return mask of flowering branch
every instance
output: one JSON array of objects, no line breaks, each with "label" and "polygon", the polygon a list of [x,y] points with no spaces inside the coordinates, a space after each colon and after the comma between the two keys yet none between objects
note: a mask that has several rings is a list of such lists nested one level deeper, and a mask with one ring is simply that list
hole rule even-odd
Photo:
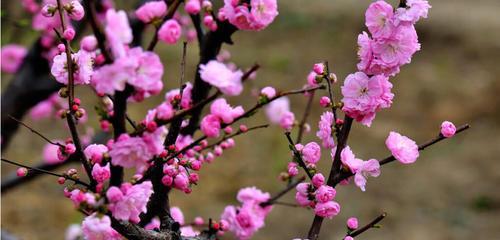
[{"label": "flowering branch", "polygon": [[305,177],[303,176],[297,179],[293,182],[287,185],[287,187],[268,200],[268,201],[260,203],[260,206],[263,207],[269,206],[275,204],[280,198],[293,189],[299,184],[303,182],[305,179]]},{"label": "flowering branch", "polygon": [[295,144],[291,138],[290,136],[290,132],[286,132],[285,134],[289,143],[289,147],[292,151],[294,155],[294,159],[298,162],[299,166],[303,168],[303,169],[306,173],[308,177],[312,180],[313,176],[311,172],[309,170],[307,166],[302,158],[302,156],[298,150],[296,149]]},{"label": "flowering branch", "polygon": [[[169,7],[168,11],[166,15],[163,19],[163,23],[164,22],[172,18],[177,10],[177,9],[182,1],[183,0],[175,0]],[[159,28],[157,28],[155,34],[152,39],[148,46],[147,50],[149,51],[153,51],[158,42],[158,34]]]},{"label": "flowering branch", "polygon": [[[83,182],[78,179],[73,178],[67,175],[63,175],[51,172],[44,169],[33,167],[32,167],[15,162],[4,158],[1,158],[1,161],[9,164],[21,167],[37,172],[45,174],[54,176],[68,180],[72,181],[77,184],[90,188],[90,185],[87,183]],[[29,172],[25,174],[27,175],[30,173]]]}]

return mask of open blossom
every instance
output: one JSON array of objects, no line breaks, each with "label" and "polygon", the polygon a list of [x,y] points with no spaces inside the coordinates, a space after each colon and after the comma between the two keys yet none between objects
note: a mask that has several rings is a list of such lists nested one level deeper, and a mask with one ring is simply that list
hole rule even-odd
[{"label": "open blossom", "polygon": [[85,13],[83,6],[81,5],[79,1],[75,0],[73,0],[64,6],[65,9],[68,14],[68,15],[72,20],[79,21],[84,17]]},{"label": "open blossom", "polygon": [[64,240],[77,240],[81,238],[83,233],[82,230],[81,226],[78,224],[71,224],[66,230]]},{"label": "open blossom", "polygon": [[20,45],[13,44],[9,44],[4,46],[3,46],[0,51],[1,59],[1,69],[3,72],[10,73],[14,73],[18,70],[22,63],[24,58],[25,57],[27,53],[27,49],[24,47]]},{"label": "open blossom", "polygon": [[393,23],[393,9],[391,5],[383,0],[378,0],[380,1],[373,2],[368,8],[365,14],[366,21],[365,23],[374,38],[386,38],[390,36],[392,32],[395,27]]},{"label": "open blossom", "polygon": [[407,8],[397,8],[396,11],[396,20],[402,22],[416,23],[420,18],[427,18],[428,12],[428,11],[431,7],[427,0],[407,0],[406,3]]},{"label": "open blossom", "polygon": [[332,201],[328,201],[326,202],[318,202],[314,208],[315,215],[326,218],[331,218],[334,216],[338,215],[338,214],[340,211],[340,205],[336,202]]},{"label": "open blossom", "polygon": [[122,134],[112,146],[112,149],[108,152],[112,160],[112,164],[117,166],[121,166],[126,168],[130,168],[135,167],[140,171],[147,169],[149,165],[147,161],[152,158],[156,153],[149,151],[149,148],[143,138],[139,137],[131,137],[126,134]]},{"label": "open blossom", "polygon": [[131,43],[133,39],[132,30],[130,26],[126,12],[122,10],[117,12],[117,11],[113,9],[109,9],[106,13],[106,22],[105,29],[106,39],[109,41],[112,52],[115,57],[121,57],[125,55],[125,45]]},{"label": "open blossom", "polygon": [[[92,55],[85,51],[80,50],[77,53],[71,54],[71,58],[74,64],[74,71],[73,75],[75,84],[89,84],[93,73],[93,62]],[[52,63],[51,72],[57,81],[63,84],[68,84],[68,69],[66,53],[64,52],[60,54],[55,56]]]},{"label": "open blossom", "polygon": [[139,215],[146,212],[147,210],[146,206],[150,196],[153,192],[152,188],[152,184],[150,181],[146,181],[140,184],[132,185],[128,183],[122,184],[120,189],[114,186],[110,187],[108,191],[112,190],[112,195],[107,193],[108,200],[110,201],[109,208],[115,218],[119,220],[131,221],[136,223],[140,221]]},{"label": "open blossom", "polygon": [[456,128],[454,124],[453,123],[448,121],[444,121],[441,125],[441,133],[443,136],[448,138],[454,136],[456,132]]},{"label": "open blossom", "polygon": [[271,102],[265,107],[265,111],[266,115],[272,124],[279,124],[285,113],[290,112],[290,102],[288,97],[280,97]]},{"label": "open blossom", "polygon": [[336,195],[336,191],[333,187],[325,185],[321,185],[316,191],[315,194],[315,198],[318,202],[323,203],[330,201],[334,199]]},{"label": "open blossom", "polygon": [[145,23],[150,23],[157,20],[161,20],[165,15],[167,10],[167,6],[165,2],[163,1],[150,1],[152,2],[147,2],[140,7],[135,11],[135,15],[136,15],[138,19]]},{"label": "open blossom", "polygon": [[315,142],[311,142],[307,144],[306,144],[302,150],[301,152],[305,162],[312,164],[316,164],[320,159],[321,157],[321,149],[319,145]]},{"label": "open blossom", "polygon": [[158,55],[156,53],[149,51],[143,51],[141,47],[137,47],[129,50],[126,57],[134,59],[137,61],[137,65],[134,76],[128,79],[128,83],[135,87],[136,91],[143,92],[145,96],[156,95],[162,90],[163,86],[162,78],[163,74],[163,66]]},{"label": "open blossom", "polygon": [[267,86],[268,87],[265,87],[261,90],[261,94],[269,99],[275,97],[276,95],[276,91],[273,87]]},{"label": "open blossom", "polygon": [[243,90],[242,81],[243,71],[239,70],[234,71],[224,64],[215,60],[211,60],[206,64],[200,64],[199,71],[201,79],[206,82],[213,86],[217,87],[220,91],[227,95],[232,96],[236,96],[240,94]]},{"label": "open blossom", "polygon": [[59,160],[58,154],[59,146],[48,143],[44,146],[43,151],[43,159],[45,163],[50,164],[56,164],[62,162],[60,158]]},{"label": "open blossom", "polygon": [[87,159],[88,159],[93,163],[101,163],[103,156],[104,153],[108,152],[108,147],[104,146],[106,145],[98,144],[91,144],[85,148],[84,153]]},{"label": "open blossom", "polygon": [[[374,177],[378,177],[380,174],[380,165],[378,161],[374,159],[369,159],[371,160],[366,161],[356,158],[349,146],[346,146],[341,153],[341,160],[344,166],[345,166],[355,175],[354,179],[357,186],[363,191],[365,191],[365,188],[367,180],[366,180],[368,176]],[[335,154],[332,150],[332,159]]]},{"label": "open blossom", "polygon": [[86,50],[84,51],[90,52],[94,51],[97,49],[98,43],[96,37],[92,35],[90,35],[82,38],[81,42],[80,40],[80,45],[81,49]]},{"label": "open blossom", "polygon": [[105,65],[96,70],[91,80],[91,84],[99,94],[107,94],[114,95],[114,91],[123,91],[129,78],[134,75],[134,71],[136,67],[136,62],[128,58],[124,57],[116,59],[112,64]]},{"label": "open blossom", "polygon": [[250,239],[255,232],[264,226],[264,222],[265,218],[272,208],[272,206],[262,207],[259,204],[270,199],[270,193],[265,193],[254,187],[250,188],[245,188],[240,190],[238,194],[237,199],[242,203],[242,207],[227,206],[221,216],[221,220],[226,221],[228,225],[227,228],[236,235],[238,239],[243,240]]},{"label": "open blossom", "polygon": [[234,119],[240,116],[244,113],[244,109],[240,106],[233,108],[227,103],[226,99],[222,98],[219,98],[214,101],[211,105],[210,110],[211,114],[217,116],[223,123],[227,124],[232,123]]},{"label": "open blossom", "polygon": [[391,131],[385,143],[388,148],[391,152],[394,157],[400,162],[404,164],[410,164],[416,161],[419,156],[419,152],[417,144],[411,139],[396,132]]},{"label": "open blossom", "polygon": [[[413,25],[407,26],[400,26],[394,30],[391,36],[383,41],[374,41],[372,44],[372,50],[374,55],[374,59],[372,62],[375,66],[380,65],[380,69],[384,72],[384,68],[389,68],[406,64],[411,62],[411,58],[414,53],[420,49],[420,45],[418,42],[418,37],[415,29]],[[376,70],[372,73],[377,74]],[[385,74],[388,75],[394,75],[392,74]]]},{"label": "open blossom", "polygon": [[102,239],[111,240],[119,240],[123,238],[111,227],[111,219],[105,215],[100,217],[95,214],[86,217],[82,223],[82,231],[84,236],[86,240],[104,240]]},{"label": "open blossom", "polygon": [[210,114],[204,117],[201,122],[200,126],[201,130],[207,137],[211,138],[215,138],[219,136],[219,133],[221,128],[221,124],[219,119],[216,115]]},{"label": "open blossom", "polygon": [[[185,85],[185,87],[182,92],[182,95],[180,104],[182,108],[186,109],[190,107],[191,107],[192,101],[191,93],[192,93],[193,86],[191,83],[187,82]],[[165,100],[170,103],[174,102],[176,97],[176,96],[180,94],[180,89],[172,89],[165,94]]]},{"label": "open blossom", "polygon": [[181,35],[182,31],[180,24],[174,19],[169,19],[171,20],[168,20],[164,23],[163,24],[158,31],[158,38],[162,41],[168,44],[175,44],[179,39]]},{"label": "open blossom", "polygon": [[109,179],[111,175],[110,170],[110,166],[108,162],[105,166],[102,166],[98,163],[96,163],[93,167],[92,172],[92,176],[98,183],[102,183]]},{"label": "open blossom", "polygon": [[367,126],[370,126],[378,110],[382,108],[388,108],[392,104],[392,100],[395,94],[391,93],[392,84],[388,81],[388,77],[381,75],[376,75],[369,78],[364,72],[356,72],[356,73],[348,75],[341,89],[343,97],[342,101],[344,105],[342,109],[349,116]]},{"label": "open blossom", "polygon": [[335,147],[335,144],[332,132],[332,127],[334,123],[334,116],[332,112],[328,111],[326,112],[325,112],[321,115],[320,120],[318,124],[318,130],[316,134],[316,135],[322,142],[322,146],[326,148],[331,148]]},{"label": "open blossom", "polygon": [[224,7],[219,10],[219,19],[223,20],[227,19],[233,25],[242,30],[261,30],[268,26],[275,18],[278,14],[277,7],[277,0],[251,0],[250,3],[251,11],[247,5],[239,5],[238,1],[228,0],[224,0]]}]

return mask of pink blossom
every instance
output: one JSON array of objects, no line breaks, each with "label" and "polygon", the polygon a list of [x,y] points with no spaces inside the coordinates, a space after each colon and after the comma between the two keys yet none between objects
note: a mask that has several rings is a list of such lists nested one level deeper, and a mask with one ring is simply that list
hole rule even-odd
[{"label": "pink blossom", "polygon": [[200,64],[199,71],[201,79],[206,82],[213,86],[217,87],[220,91],[227,95],[232,96],[237,96],[242,92],[243,88],[241,79],[244,73],[240,70],[234,71],[229,68],[224,64],[215,60],[212,60],[205,64]]},{"label": "pink blossom", "polygon": [[321,156],[321,149],[319,145],[315,142],[311,142],[307,144],[306,144],[301,152],[306,163],[315,164],[320,160]]},{"label": "pink blossom", "polygon": [[171,207],[170,209],[170,213],[173,219],[181,225],[184,225],[185,223],[184,216],[180,208],[178,207]]},{"label": "pink blossom", "polygon": [[135,90],[143,93],[145,97],[158,94],[163,87],[162,77],[163,75],[163,66],[159,57],[156,53],[148,51],[143,51],[141,47],[137,47],[129,50],[126,57],[133,59],[137,61],[134,76],[129,78],[127,82],[137,89]]},{"label": "pink blossom", "polygon": [[330,98],[326,96],[322,96],[320,99],[320,106],[325,107],[325,108],[330,106],[331,102]]},{"label": "pink blossom", "polygon": [[45,163],[52,164],[56,164],[62,162],[59,158],[58,155],[59,146],[48,143],[44,146],[43,151],[43,159]]},{"label": "pink blossom", "polygon": [[168,44],[175,44],[179,39],[181,35],[182,30],[181,27],[178,22],[174,19],[169,19],[171,20],[168,20],[162,25],[158,31],[158,38],[162,41]]},{"label": "pink blossom", "polygon": [[380,0],[370,4],[365,14],[366,21],[365,23],[374,38],[386,38],[391,35],[394,28],[393,19],[393,9],[391,5],[384,1]]},{"label": "pink blossom", "polygon": [[337,202],[331,201],[327,201],[329,202],[320,203],[322,202],[317,203],[314,209],[315,214],[318,216],[331,219],[332,217],[337,215],[340,211],[340,206]]},{"label": "pink blossom", "polygon": [[288,175],[292,177],[298,175],[299,171],[297,167],[297,163],[293,162],[289,162],[287,166],[287,169]]},{"label": "pink blossom", "polygon": [[17,168],[16,173],[17,176],[19,177],[23,177],[27,175],[28,171],[28,169],[24,167],[19,167],[21,168]]},{"label": "pink blossom", "polygon": [[180,172],[182,173],[177,174],[174,179],[174,187],[178,189],[183,191],[188,188],[189,188],[189,179],[184,172]]},{"label": "pink blossom", "polygon": [[200,127],[202,131],[207,137],[212,138],[218,138],[221,126],[221,125],[218,117],[212,114],[209,114],[204,117],[201,122]]},{"label": "pink blossom", "polygon": [[195,229],[191,226],[185,226],[180,228],[181,234],[181,236],[186,237],[195,237],[199,235],[200,233],[199,231],[193,230]]},{"label": "pink blossom", "polygon": [[[346,146],[341,153],[341,160],[344,166],[348,167],[355,176],[354,180],[356,185],[363,191],[365,191],[365,188],[367,180],[366,180],[368,176],[374,177],[378,177],[380,174],[380,165],[378,161],[374,159],[369,159],[371,160],[366,161],[356,158],[349,146]],[[332,157],[335,155],[334,151],[332,151]]]},{"label": "pink blossom", "polygon": [[[123,196],[120,200],[109,203],[109,208],[115,218],[119,220],[130,221],[137,223],[140,221],[139,215],[146,212],[147,210],[146,206],[150,196],[153,193],[151,181],[146,181],[142,183],[130,186],[126,186],[122,185],[121,189]],[[110,188],[116,188],[115,186]]]},{"label": "pink blossom", "polygon": [[88,52],[91,52],[96,50],[98,45],[96,37],[92,35],[87,36],[83,37],[81,41],[80,40],[80,45],[81,49],[82,49]]},{"label": "pink blossom", "polygon": [[187,13],[192,15],[197,14],[200,12],[201,8],[200,0],[187,0],[187,2],[185,4],[185,10]]},{"label": "pink blossom", "polygon": [[[372,64],[379,65],[381,70],[380,73],[387,73],[384,75],[393,75],[383,69],[389,69],[395,66],[400,66],[404,64],[410,63],[412,55],[417,51],[420,50],[420,45],[418,42],[418,37],[415,29],[413,25],[409,25],[407,26],[400,26],[394,30],[390,38],[380,41],[375,41],[371,44],[374,57]],[[378,71],[374,70],[373,73],[378,75]]]},{"label": "pink blossom", "polygon": [[405,23],[409,23],[413,24],[417,22],[420,18],[427,18],[428,12],[428,11],[431,7],[427,0],[406,0],[406,6],[408,7],[402,8],[397,8],[396,11],[396,20]]},{"label": "pink blossom", "polygon": [[1,59],[1,70],[4,72],[9,73],[13,73],[17,72],[17,71],[21,65],[27,53],[27,49],[24,47],[20,45],[13,44],[9,44],[3,46],[0,51]]},{"label": "pink blossom", "polygon": [[152,2],[147,2],[140,7],[135,11],[135,15],[136,15],[138,19],[145,23],[149,23],[153,22],[157,20],[161,20],[166,14],[167,10],[167,6],[165,2],[163,1],[150,1]]},{"label": "pink blossom", "polygon": [[[71,58],[76,65],[74,68],[75,72],[73,74],[75,84],[89,84],[91,77],[93,73],[93,62],[91,54],[85,51],[81,50],[74,54],[71,54]],[[64,52],[54,57],[52,66],[50,71],[57,81],[63,84],[68,84],[68,70],[66,53]]]},{"label": "pink blossom", "polygon": [[419,156],[419,152],[417,144],[411,139],[396,132],[391,131],[385,143],[388,148],[391,152],[394,157],[399,161],[404,164],[410,164],[416,161]]},{"label": "pink blossom", "polygon": [[149,165],[147,161],[153,157],[154,153],[150,152],[149,148],[144,140],[140,137],[131,137],[126,134],[122,134],[112,146],[112,148],[109,152],[111,159],[113,165],[120,166],[128,168],[136,167],[140,171],[147,169]]},{"label": "pink blossom", "polygon": [[123,91],[125,88],[128,79],[132,79],[135,74],[135,72],[138,67],[138,60],[131,58],[123,57],[117,59],[111,64],[105,65],[96,70],[93,75],[91,81],[92,86],[94,87],[99,94],[108,94],[113,95],[115,91]]},{"label": "pink blossom", "polygon": [[210,110],[211,114],[217,116],[220,120],[226,124],[233,123],[234,119],[240,116],[244,113],[244,109],[240,106],[233,108],[227,103],[226,99],[222,98],[219,98],[214,101],[211,105]]},{"label": "pink blossom", "polygon": [[313,71],[312,71],[308,74],[307,79],[307,85],[310,87],[317,87],[318,85],[318,81],[317,83],[316,78],[317,74]]},{"label": "pink blossom", "polygon": [[117,11],[113,9],[109,9],[106,13],[106,22],[105,31],[106,37],[112,50],[114,56],[118,58],[125,56],[125,49],[124,45],[131,43],[133,39],[132,30],[130,27],[128,19],[126,12],[122,10],[117,12]]},{"label": "pink blossom", "polygon": [[325,180],[324,176],[320,173],[316,173],[313,177],[312,180],[312,184],[317,188],[318,188],[323,185],[325,184]]},{"label": "pink blossom", "polygon": [[356,217],[352,217],[348,219],[346,223],[348,228],[351,229],[357,229],[358,227],[358,219]]},{"label": "pink blossom", "polygon": [[342,101],[345,106],[341,109],[349,116],[367,126],[370,126],[378,110],[382,108],[388,108],[392,103],[392,99],[395,95],[390,92],[392,85],[388,80],[388,77],[381,75],[376,75],[369,78],[364,72],[356,72],[356,73],[348,75],[341,89],[343,97]]},{"label": "pink blossom", "polygon": [[448,138],[454,136],[456,132],[456,128],[455,126],[452,122],[448,121],[444,121],[441,125],[441,133],[444,137]]},{"label": "pink blossom", "polygon": [[167,120],[173,117],[175,112],[171,104],[165,102],[156,107],[156,112],[157,110],[156,117],[159,119],[163,120]]},{"label": "pink blossom", "polygon": [[318,203],[324,203],[330,201],[334,199],[336,195],[336,191],[333,187],[325,185],[322,185],[316,190],[315,195],[315,199],[316,199]]},{"label": "pink blossom", "polygon": [[316,63],[315,65],[314,63],[313,70],[317,75],[322,75],[324,73],[325,69],[325,65],[322,63]]},{"label": "pink blossom", "polygon": [[241,202],[241,203],[245,203],[250,202],[254,204],[258,204],[266,201],[270,199],[270,194],[266,192],[263,192],[255,187],[246,187],[248,188],[244,188],[240,189],[237,195],[237,200]]},{"label": "pink blossom", "polygon": [[29,114],[32,119],[35,120],[40,120],[46,118],[48,118],[53,115],[52,114],[54,109],[53,103],[49,100],[45,100],[40,102],[31,109],[30,110]]},{"label": "pink blossom", "polygon": [[271,123],[276,124],[280,124],[280,122],[283,117],[286,113],[290,111],[290,102],[288,97],[281,97],[274,100],[268,104],[265,108],[265,112]]},{"label": "pink blossom", "polygon": [[343,240],[354,240],[354,238],[350,236],[346,236]]},{"label": "pink blossom", "polygon": [[274,98],[276,95],[276,91],[273,87],[267,86],[268,87],[264,87],[261,91],[261,93],[264,97],[265,96],[269,99]]},{"label": "pink blossom", "polygon": [[69,225],[65,232],[65,235],[64,240],[77,240],[81,238],[83,233],[80,225],[78,224],[73,224]]},{"label": "pink blossom", "polygon": [[326,112],[325,112],[321,115],[320,120],[318,124],[318,130],[316,134],[316,135],[322,142],[322,146],[326,148],[331,148],[335,147],[335,144],[332,131],[332,127],[334,123],[334,116],[332,112],[328,111]]},{"label": "pink blossom", "polygon": [[110,170],[110,166],[108,162],[105,166],[101,166],[99,163],[95,163],[92,170],[92,176],[98,183],[102,183],[110,178],[111,175]]},{"label": "pink blossom", "polygon": [[262,217],[255,213],[253,207],[249,205],[245,205],[239,209],[233,206],[227,206],[221,216],[221,220],[227,221],[228,226],[228,230],[232,232],[236,235],[238,239],[243,240],[249,240],[256,231],[264,226],[264,220]]},{"label": "pink blossom", "polygon": [[310,205],[311,204],[311,200],[308,198],[307,194],[299,192],[297,192],[295,196],[295,200],[296,200],[298,204],[305,207]]},{"label": "pink blossom", "polygon": [[297,192],[303,193],[304,194],[308,194],[310,186],[310,184],[308,183],[303,182],[299,184],[296,187]]},{"label": "pink blossom", "polygon": [[88,159],[93,163],[101,163],[103,158],[103,153],[104,155],[107,151],[108,153],[108,149],[105,145],[99,144],[91,144],[85,148],[84,153],[87,158]]},{"label": "pink blossom", "polygon": [[358,46],[358,50],[357,54],[360,61],[357,65],[358,70],[361,71],[370,73],[373,71],[369,69],[372,65],[373,55],[372,44],[373,40],[370,37],[366,32],[362,32],[362,33],[358,35],[358,41],[357,39]]},{"label": "pink blossom", "polygon": [[111,227],[111,219],[105,215],[100,218],[95,214],[91,215],[86,217],[82,223],[82,230],[84,237],[88,240],[100,240],[104,239],[111,240],[119,240],[123,238]]},{"label": "pink blossom", "polygon": [[278,8],[277,4],[277,0],[252,0],[250,1],[252,21],[255,29],[259,30],[263,29],[273,22],[275,18],[278,14],[277,8]]},{"label": "pink blossom", "polygon": [[280,120],[280,126],[287,131],[291,131],[292,128],[294,124],[295,120],[295,116],[293,112],[289,111],[284,113],[283,113]]},{"label": "pink blossom", "polygon": [[84,17],[85,13],[83,6],[81,5],[79,1],[75,0],[74,0],[64,5],[64,7],[70,18],[75,21],[79,21]]}]

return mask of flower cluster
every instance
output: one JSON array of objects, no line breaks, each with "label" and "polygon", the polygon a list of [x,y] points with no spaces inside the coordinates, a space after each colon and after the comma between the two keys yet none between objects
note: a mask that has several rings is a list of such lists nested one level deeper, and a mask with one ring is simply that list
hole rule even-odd
[{"label": "flower cluster", "polygon": [[318,173],[313,176],[311,183],[302,183],[298,184],[296,188],[297,192],[295,198],[298,204],[305,207],[309,207],[313,208],[316,215],[322,217],[331,218],[337,215],[340,211],[340,205],[334,201],[336,194],[336,190],[330,186],[325,185],[325,181],[324,176],[320,173]]},{"label": "flower cluster", "polygon": [[253,0],[249,1],[249,4],[245,3],[239,3],[243,1],[233,0],[224,0],[224,7],[219,10],[218,15],[218,19],[221,21],[227,20],[239,29],[244,30],[261,30],[267,27],[271,23],[273,22],[275,18],[278,14],[277,7],[277,0]]},{"label": "flower cluster", "polygon": [[218,137],[221,129],[221,124],[229,124],[233,122],[235,118],[241,116],[244,112],[243,108],[240,106],[233,108],[229,105],[225,99],[222,98],[215,100],[212,104],[210,108],[210,114],[207,115],[202,119],[200,128],[205,135],[210,138],[214,138]]},{"label": "flower cluster", "polygon": [[152,187],[152,183],[149,181],[145,181],[144,183],[138,184],[133,185],[129,183],[122,184],[120,188],[113,186],[108,189],[106,193],[106,197],[110,203],[108,207],[114,217],[119,220],[131,221],[137,223],[140,221],[139,214],[147,212],[146,205],[150,197],[153,192]]},{"label": "flower cluster", "polygon": [[270,194],[262,192],[262,191],[254,187],[250,187],[248,188],[244,188],[239,191],[237,195],[237,199],[241,204],[241,206],[236,206],[230,205],[225,208],[221,216],[221,222],[227,225],[227,229],[236,235],[241,240],[250,239],[255,232],[264,226],[264,221],[266,217],[272,209],[272,206],[263,207],[260,205],[270,199]]}]

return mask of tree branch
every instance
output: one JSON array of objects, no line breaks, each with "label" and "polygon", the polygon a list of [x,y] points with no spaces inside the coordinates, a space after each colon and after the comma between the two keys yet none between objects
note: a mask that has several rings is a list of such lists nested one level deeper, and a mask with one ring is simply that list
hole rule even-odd
[{"label": "tree branch", "polygon": [[383,219],[388,215],[384,212],[376,218],[366,225],[360,228],[359,228],[352,232],[346,235],[346,237],[348,236],[355,237],[372,228],[376,227],[376,224],[383,220]]}]

